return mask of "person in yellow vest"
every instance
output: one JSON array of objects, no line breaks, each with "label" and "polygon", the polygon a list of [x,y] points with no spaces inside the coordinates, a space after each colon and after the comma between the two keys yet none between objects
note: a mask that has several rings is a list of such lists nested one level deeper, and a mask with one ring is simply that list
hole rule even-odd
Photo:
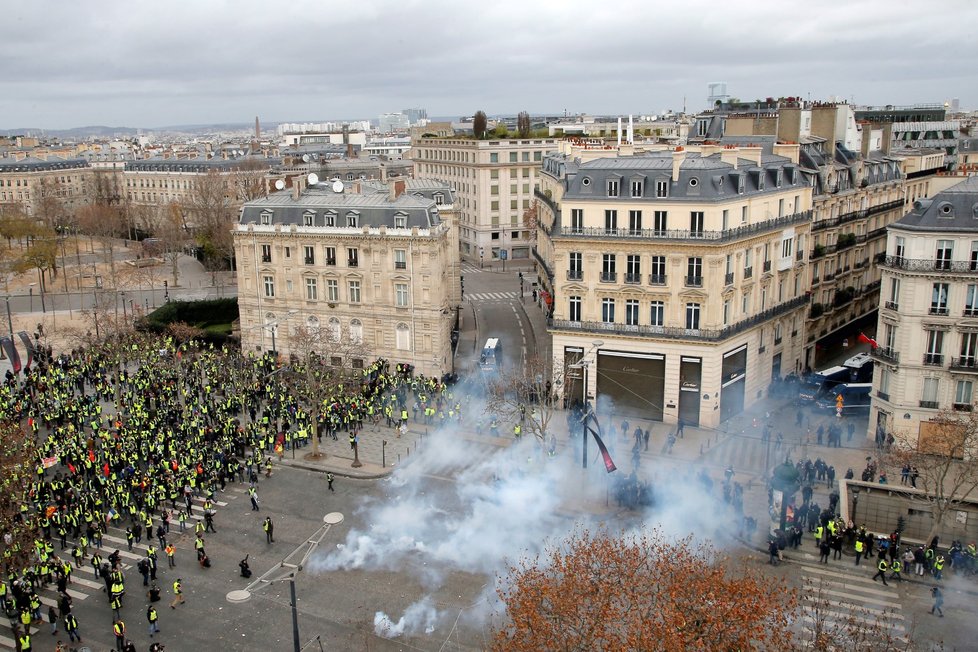
[{"label": "person in yellow vest", "polygon": [[885,558],[880,558],[877,565],[878,571],[873,577],[873,581],[877,581],[877,578],[881,578],[885,586],[888,585],[886,581],[886,576],[885,574],[888,568],[887,562]]},{"label": "person in yellow vest", "polygon": [[522,433],[522,428],[521,424],[518,423],[514,425],[514,437],[518,439],[519,438],[521,437]]},{"label": "person in yellow vest", "polygon": [[170,605],[171,609],[176,609],[176,606],[185,602],[183,595],[182,584],[182,579],[178,578],[173,584],[173,588],[174,598]]},{"label": "person in yellow vest", "polygon": [[824,534],[824,528],[820,523],[816,528],[814,535],[816,546],[818,547]]},{"label": "person in yellow vest", "polygon": [[860,565],[860,561],[865,549],[865,545],[861,537],[857,537],[855,543],[855,565],[858,566]]},{"label": "person in yellow vest", "polygon": [[23,633],[17,635],[17,641],[19,648],[19,652],[31,652],[32,649],[31,636],[28,630]]},{"label": "person in yellow vest", "polygon": [[891,572],[890,579],[894,579],[898,581],[902,582],[902,578],[900,574],[902,570],[902,564],[899,558],[895,558],[892,563],[890,567]]}]

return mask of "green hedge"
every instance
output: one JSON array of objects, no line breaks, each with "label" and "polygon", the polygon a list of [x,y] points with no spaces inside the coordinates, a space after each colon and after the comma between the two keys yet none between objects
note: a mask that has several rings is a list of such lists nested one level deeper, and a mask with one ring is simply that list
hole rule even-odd
[{"label": "green hedge", "polygon": [[231,333],[231,323],[240,317],[236,298],[193,301],[170,301],[140,320],[137,328],[157,333],[164,333],[170,323],[182,322],[205,331],[201,339],[223,345],[229,338]]}]

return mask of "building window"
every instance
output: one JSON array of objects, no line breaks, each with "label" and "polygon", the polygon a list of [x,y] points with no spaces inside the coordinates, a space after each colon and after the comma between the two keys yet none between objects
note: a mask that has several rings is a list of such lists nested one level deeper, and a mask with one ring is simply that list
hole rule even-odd
[{"label": "building window", "polygon": [[402,249],[394,249],[394,263],[395,269],[403,270],[406,269],[406,250]]},{"label": "building window", "polygon": [[972,241],[971,253],[970,264],[970,271],[978,271],[978,241]]},{"label": "building window", "polygon": [[626,274],[625,283],[641,283],[641,259],[640,255],[627,255],[626,260]]},{"label": "building window", "polygon": [[408,285],[405,283],[395,283],[394,287],[395,293],[395,306],[400,307],[408,307]]},{"label": "building window", "polygon": [[325,247],[325,264],[331,266],[336,265],[336,252],[335,247]]},{"label": "building window", "polygon": [[314,220],[314,214],[303,214],[303,225],[309,227],[313,226]]},{"label": "building window", "polygon": [[973,385],[973,381],[967,380],[958,380],[956,383],[954,405],[955,409],[959,409],[970,410],[972,405]]},{"label": "building window", "polygon": [[937,409],[938,405],[939,378],[927,377],[923,379],[921,398],[921,407]]},{"label": "building window", "polygon": [[666,257],[661,255],[655,255],[651,257],[650,278],[650,284],[657,285],[661,285],[666,283]]},{"label": "building window", "polygon": [[348,267],[358,267],[358,248],[348,248]]},{"label": "building window", "polygon": [[653,229],[656,235],[663,235],[667,230],[667,218],[668,214],[667,211],[654,211],[654,218]]},{"label": "building window", "polygon": [[657,180],[656,183],[656,198],[664,198],[668,196],[668,192],[669,182],[665,180]]},{"label": "building window", "polygon": [[785,238],[782,242],[782,251],[781,258],[791,258],[793,251],[793,238]]},{"label": "building window", "polygon": [[879,369],[879,388],[878,392],[882,394],[881,398],[885,400],[889,400],[890,385],[892,376],[891,372],[885,365],[881,365]]},{"label": "building window", "polygon": [[704,232],[704,212],[700,211],[692,211],[690,214],[690,233],[691,237],[702,237]]},{"label": "building window", "polygon": [[701,307],[699,303],[691,303],[686,303],[685,320],[686,329],[693,330],[699,329]]},{"label": "building window", "polygon": [[310,301],[314,301],[318,299],[318,295],[317,278],[305,278],[306,300]]},{"label": "building window", "polygon": [[607,185],[607,197],[619,197],[619,180],[608,180]]},{"label": "building window", "polygon": [[637,326],[639,323],[639,301],[630,299],[625,302],[625,324],[631,326]]},{"label": "building window", "polygon": [[363,340],[363,327],[360,320],[354,319],[350,322],[349,333],[351,343],[356,344],[361,344]]},{"label": "building window", "polygon": [[265,275],[263,278],[264,296],[271,298],[275,297],[274,277]]},{"label": "building window", "polygon": [[442,193],[435,193],[433,196],[436,205],[443,205],[444,203],[444,194]]},{"label": "building window", "polygon": [[899,310],[899,298],[901,286],[900,279],[895,278],[891,278],[891,285],[889,294],[889,298],[885,305],[886,308],[895,310]]},{"label": "building window", "polygon": [[723,209],[722,212],[721,229],[725,231],[729,228],[729,209]]},{"label": "building window", "polygon": [[326,279],[327,299],[328,302],[335,303],[339,301],[338,288],[338,281],[334,279]]},{"label": "building window", "polygon": [[396,348],[399,350],[410,350],[410,328],[405,324],[401,323],[396,326]]},{"label": "building window", "polygon": [[650,304],[650,326],[662,327],[664,324],[664,302],[660,301],[652,301]]},{"label": "building window", "polygon": [[403,214],[394,214],[394,228],[402,229],[407,228],[407,215]]},{"label": "building window", "polygon": [[338,342],[340,339],[341,327],[339,319],[333,317],[328,320],[327,327],[327,333],[328,339],[332,342]]},{"label": "building window", "polygon": [[745,315],[749,314],[750,310],[751,290],[746,290],[742,296],[742,307],[741,312]]},{"label": "building window", "polygon": [[602,321],[605,323],[614,323],[615,319],[615,300],[611,298],[604,298],[602,301]]},{"label": "building window", "polygon": [[335,224],[336,212],[331,211],[324,214],[324,225],[328,227],[332,227],[336,225]]},{"label": "building window", "polygon": [[949,283],[934,283],[932,290],[932,299],[930,309],[930,314],[939,315],[948,315],[948,301]]},{"label": "building window", "polygon": [[575,322],[581,321],[582,304],[582,300],[580,296],[571,296],[569,299],[569,320]]},{"label": "building window", "polygon": [[603,254],[602,259],[602,265],[601,280],[605,282],[614,282],[616,279],[616,254]]},{"label": "building window", "polygon": [[939,270],[949,270],[951,267],[951,261],[953,250],[953,240],[938,240],[935,261],[935,268]]},{"label": "building window", "polygon": [[351,212],[346,214],[347,222],[347,227],[351,227],[354,228],[358,227],[358,221],[359,215],[353,212]]},{"label": "building window", "polygon": [[353,304],[357,304],[361,303],[361,284],[359,280],[351,280],[348,282],[349,302]]},{"label": "building window", "polygon": [[978,316],[978,285],[968,284],[966,291],[966,300],[963,312],[964,316],[971,317]]},{"label": "building window", "polygon": [[689,257],[687,260],[687,268],[686,285],[690,287],[699,287],[703,285],[702,270],[703,261],[701,257]]},{"label": "building window", "polygon": [[639,198],[643,196],[643,186],[644,184],[642,180],[631,180],[631,197],[635,198]]},{"label": "building window", "polygon": [[583,277],[583,254],[580,252],[571,252],[569,255],[569,259],[568,280],[581,280]]},{"label": "building window", "polygon": [[926,343],[924,360],[924,364],[931,365],[941,365],[943,361],[943,357],[942,353],[943,347],[944,331],[935,329],[924,331],[926,335]]},{"label": "building window", "polygon": [[498,163],[498,153],[491,153],[490,156],[490,162],[493,163]]},{"label": "building window", "polygon": [[516,152],[510,152],[509,155],[509,162],[514,163],[518,162],[518,153]]},{"label": "building window", "polygon": [[261,263],[270,263],[272,260],[272,256],[271,245],[267,244],[261,244]]},{"label": "building window", "polygon": [[260,215],[260,224],[263,225],[270,225],[271,221],[271,216],[272,215],[264,213]]},{"label": "building window", "polygon": [[583,231],[583,209],[571,209],[571,230],[574,232],[579,233]]},{"label": "building window", "polygon": [[617,230],[617,210],[605,210],[605,232],[608,234],[615,234]]},{"label": "building window", "polygon": [[966,367],[975,367],[976,356],[978,356],[978,332],[969,332],[967,333],[962,333],[961,339],[960,356],[959,365]]},{"label": "building window", "polygon": [[642,228],[642,210],[629,210],[629,235],[640,235]]},{"label": "building window", "polygon": [[725,327],[729,324],[730,312],[730,300],[723,300],[722,318],[722,322]]},{"label": "building window", "polygon": [[304,258],[304,263],[307,265],[314,265],[315,261],[314,250],[313,246],[307,245],[303,246]]}]

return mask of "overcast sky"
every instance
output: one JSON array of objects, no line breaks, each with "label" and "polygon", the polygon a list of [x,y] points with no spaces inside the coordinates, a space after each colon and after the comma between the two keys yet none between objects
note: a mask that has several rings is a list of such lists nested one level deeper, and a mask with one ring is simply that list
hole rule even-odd
[{"label": "overcast sky", "polygon": [[94,0],[71,2],[6,0],[0,52],[0,128],[62,128],[87,125],[144,127],[253,120],[257,114],[267,126],[284,121],[375,118],[381,113],[420,105],[432,116],[466,116],[481,108],[491,115],[528,110],[532,113],[651,113],[671,108],[705,109],[708,81],[727,81],[729,94],[745,99],[796,95],[821,100],[833,95],[863,104],[942,102],[957,96],[964,108],[978,108],[978,41],[972,33],[978,22],[978,2],[967,0],[894,1],[890,0],[810,0],[800,3],[777,0],[563,1],[513,0],[389,0],[260,2],[251,0]]}]

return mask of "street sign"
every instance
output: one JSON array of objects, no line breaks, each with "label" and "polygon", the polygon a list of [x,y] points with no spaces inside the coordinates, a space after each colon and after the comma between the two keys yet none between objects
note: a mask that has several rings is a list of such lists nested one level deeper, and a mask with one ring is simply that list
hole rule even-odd
[{"label": "street sign", "polygon": [[501,261],[502,260],[507,260],[508,258],[508,251],[506,250],[501,250],[499,253]]}]

